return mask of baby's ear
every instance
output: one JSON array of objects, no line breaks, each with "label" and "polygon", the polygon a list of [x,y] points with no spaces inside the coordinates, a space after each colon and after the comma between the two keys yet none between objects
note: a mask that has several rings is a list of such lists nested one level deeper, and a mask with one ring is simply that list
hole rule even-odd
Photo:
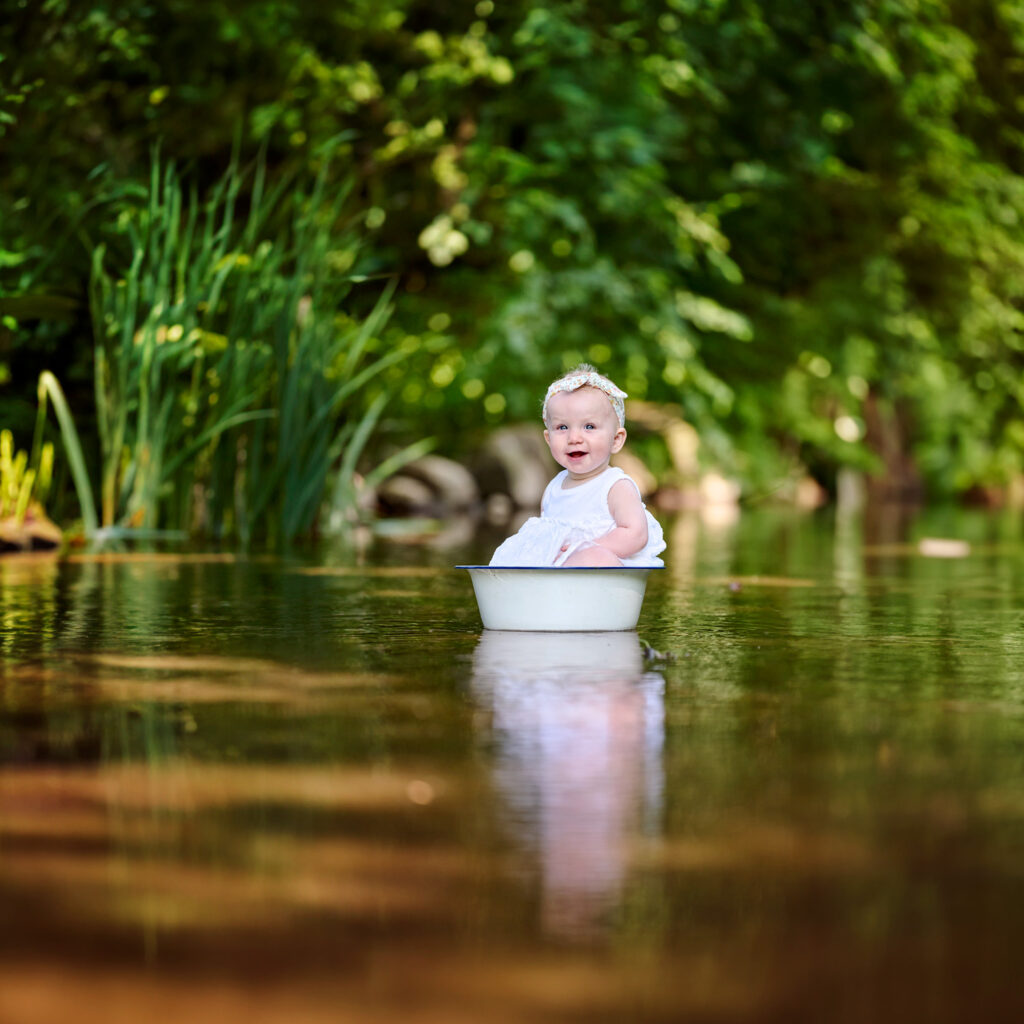
[{"label": "baby's ear", "polygon": [[621,450],[626,440],[627,433],[624,427],[619,427],[614,436],[611,450],[613,454]]}]

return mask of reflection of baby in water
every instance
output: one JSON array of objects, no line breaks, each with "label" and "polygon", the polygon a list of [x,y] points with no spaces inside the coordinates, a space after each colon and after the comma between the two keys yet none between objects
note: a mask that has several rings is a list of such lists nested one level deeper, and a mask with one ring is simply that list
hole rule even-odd
[{"label": "reflection of baby in water", "polygon": [[478,698],[492,708],[498,750],[495,778],[504,798],[509,824],[538,858],[542,880],[543,926],[547,933],[576,939],[600,934],[604,920],[620,899],[626,871],[626,844],[656,818],[661,799],[661,753],[663,737],[663,678],[656,673],[644,673],[639,643],[634,633],[521,633],[486,631],[475,653],[473,683]]}]

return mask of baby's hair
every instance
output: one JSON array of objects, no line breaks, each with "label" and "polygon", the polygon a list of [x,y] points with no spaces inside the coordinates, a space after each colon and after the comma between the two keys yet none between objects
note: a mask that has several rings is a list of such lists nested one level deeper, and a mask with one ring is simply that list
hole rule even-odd
[{"label": "baby's hair", "polygon": [[612,405],[621,427],[625,425],[624,399],[628,396],[608,378],[596,370],[591,364],[582,363],[554,380],[547,390],[542,406],[542,420],[547,424],[547,405],[553,395],[562,392],[571,392],[586,386],[593,387],[605,393]]},{"label": "baby's hair", "polygon": [[555,380],[560,380],[580,374],[593,373],[599,373],[595,367],[588,363],[581,363],[562,374]]}]

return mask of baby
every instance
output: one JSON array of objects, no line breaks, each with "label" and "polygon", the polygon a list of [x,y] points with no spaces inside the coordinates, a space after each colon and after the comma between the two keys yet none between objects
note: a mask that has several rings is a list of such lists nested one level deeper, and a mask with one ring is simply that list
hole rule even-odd
[{"label": "baby", "polygon": [[529,519],[518,532],[498,546],[490,562],[492,566],[540,567],[544,566],[581,567],[660,566],[664,563],[657,557],[666,547],[660,525],[646,509],[635,482],[620,469],[609,466],[610,457],[621,449],[626,439],[624,401],[626,394],[589,364],[582,364],[549,385],[543,404],[544,438],[556,462],[564,468],[546,487],[541,504],[541,516]]}]

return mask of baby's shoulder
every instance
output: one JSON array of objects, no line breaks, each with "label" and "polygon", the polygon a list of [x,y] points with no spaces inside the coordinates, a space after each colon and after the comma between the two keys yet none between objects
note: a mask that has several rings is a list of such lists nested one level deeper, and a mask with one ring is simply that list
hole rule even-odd
[{"label": "baby's shoulder", "polygon": [[[603,475],[606,493],[617,487],[621,491],[628,489],[633,491],[639,496],[640,494],[639,487],[633,479],[625,471],[618,467],[613,466],[609,466]],[[625,486],[619,487],[620,483]]]},{"label": "baby's shoulder", "polygon": [[606,492],[608,503],[625,503],[642,505],[642,497],[637,484],[628,474],[622,473],[617,479],[611,482]]}]

